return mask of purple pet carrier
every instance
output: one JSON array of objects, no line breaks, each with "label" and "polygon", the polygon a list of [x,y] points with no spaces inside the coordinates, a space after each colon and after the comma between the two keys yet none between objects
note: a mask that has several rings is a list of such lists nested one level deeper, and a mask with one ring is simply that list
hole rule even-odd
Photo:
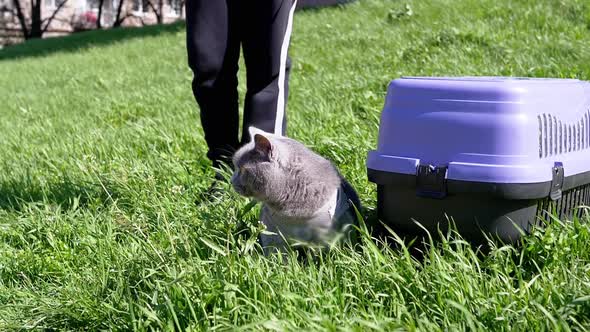
[{"label": "purple pet carrier", "polygon": [[561,218],[570,218],[575,214],[582,215],[584,210],[576,208],[581,205],[590,205],[590,83],[572,79],[541,79],[488,77],[442,78],[406,77],[391,81],[381,116],[377,151],[369,151],[367,163],[369,180],[378,185],[378,212],[381,220],[402,233],[418,234],[420,230],[416,220],[432,233],[447,229],[449,219],[454,222],[458,230],[465,238],[474,242],[484,241],[484,232],[508,242],[518,239],[521,230],[527,231],[530,226],[554,213]]}]

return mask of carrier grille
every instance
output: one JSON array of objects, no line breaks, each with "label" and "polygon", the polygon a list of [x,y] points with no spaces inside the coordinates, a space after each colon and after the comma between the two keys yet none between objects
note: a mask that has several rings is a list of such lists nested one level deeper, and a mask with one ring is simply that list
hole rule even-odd
[{"label": "carrier grille", "polygon": [[538,115],[539,133],[539,158],[546,158],[552,156],[578,151],[590,148],[590,110],[588,110],[581,118],[578,122],[574,123],[565,124],[555,116],[550,114],[542,114]]},{"label": "carrier grille", "polygon": [[568,190],[563,193],[562,198],[556,201],[553,201],[549,198],[539,201],[537,211],[537,217],[541,220],[550,221],[550,214],[554,215],[561,219],[564,218],[570,218],[574,216],[581,218],[584,214],[585,209],[577,207],[584,206],[590,206],[590,183],[582,186]]}]

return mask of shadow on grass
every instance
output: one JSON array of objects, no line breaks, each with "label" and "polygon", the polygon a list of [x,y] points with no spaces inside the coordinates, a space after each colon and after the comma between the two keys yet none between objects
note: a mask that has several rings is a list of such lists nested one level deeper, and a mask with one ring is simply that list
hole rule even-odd
[{"label": "shadow on grass", "polygon": [[125,27],[102,30],[97,30],[75,33],[66,36],[32,40],[19,44],[8,47],[0,51],[0,61],[20,58],[37,57],[49,55],[58,52],[74,52],[95,46],[103,46],[131,39],[147,37],[170,33],[175,33],[179,31],[184,30],[185,22],[175,22],[177,23],[162,25],[155,25],[140,27]]},{"label": "shadow on grass", "polygon": [[298,0],[297,5],[297,10],[315,10],[334,6],[345,5],[352,2],[354,2],[357,0]]},{"label": "shadow on grass", "polygon": [[[403,247],[407,248],[410,255],[418,261],[424,261],[427,254],[431,251],[433,247],[438,251],[445,250],[466,250],[468,247],[472,249],[478,257],[483,258],[491,251],[490,243],[483,241],[469,241],[462,237],[454,224],[444,226],[440,233],[426,233],[417,227],[414,231],[403,229],[393,224],[387,224],[383,223],[376,208],[374,209],[366,210],[363,215],[368,232],[374,239],[378,240],[380,245],[386,245],[395,250],[403,250]],[[496,245],[500,246],[504,243],[496,239]],[[403,242],[403,246],[394,238],[397,237]],[[520,242],[516,240],[512,245],[518,246]],[[448,249],[441,249],[446,246]],[[395,232],[395,237],[391,232]]]},{"label": "shadow on grass", "polygon": [[25,178],[0,182],[0,209],[12,211],[21,211],[31,204],[37,204],[59,206],[65,210],[75,209],[93,204],[102,205],[107,205],[113,198],[113,193],[107,193],[103,188],[98,185],[90,183],[77,183],[67,178],[59,179],[53,182],[43,183],[33,182]]}]

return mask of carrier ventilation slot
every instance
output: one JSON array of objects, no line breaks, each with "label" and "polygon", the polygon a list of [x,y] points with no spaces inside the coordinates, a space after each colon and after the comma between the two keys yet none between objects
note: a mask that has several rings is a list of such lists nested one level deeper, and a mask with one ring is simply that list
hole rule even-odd
[{"label": "carrier ventilation slot", "polygon": [[590,110],[588,110],[578,122],[566,124],[553,115],[549,114],[542,114],[538,115],[539,133],[539,158],[546,158],[552,156],[588,149],[590,148]]},{"label": "carrier ventilation slot", "polygon": [[554,215],[560,219],[569,218],[575,216],[579,218],[583,217],[586,211],[590,212],[588,209],[580,208],[580,206],[590,206],[590,184],[571,189],[563,193],[562,198],[556,201],[552,201],[551,199],[547,198],[541,201],[539,201],[537,211],[537,218],[546,221],[550,221],[550,215]]}]

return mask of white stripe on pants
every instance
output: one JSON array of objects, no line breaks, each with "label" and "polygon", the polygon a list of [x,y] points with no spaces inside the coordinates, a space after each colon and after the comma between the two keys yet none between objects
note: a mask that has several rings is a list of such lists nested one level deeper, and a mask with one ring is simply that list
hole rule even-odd
[{"label": "white stripe on pants", "polygon": [[280,65],[278,81],[278,91],[277,106],[275,123],[274,132],[277,135],[282,135],[283,127],[283,122],[285,114],[285,94],[284,90],[286,65],[288,49],[290,41],[290,36],[292,31],[292,27],[293,15],[297,4],[297,0],[294,0],[289,15],[286,29],[284,37],[281,48],[280,59]]}]

